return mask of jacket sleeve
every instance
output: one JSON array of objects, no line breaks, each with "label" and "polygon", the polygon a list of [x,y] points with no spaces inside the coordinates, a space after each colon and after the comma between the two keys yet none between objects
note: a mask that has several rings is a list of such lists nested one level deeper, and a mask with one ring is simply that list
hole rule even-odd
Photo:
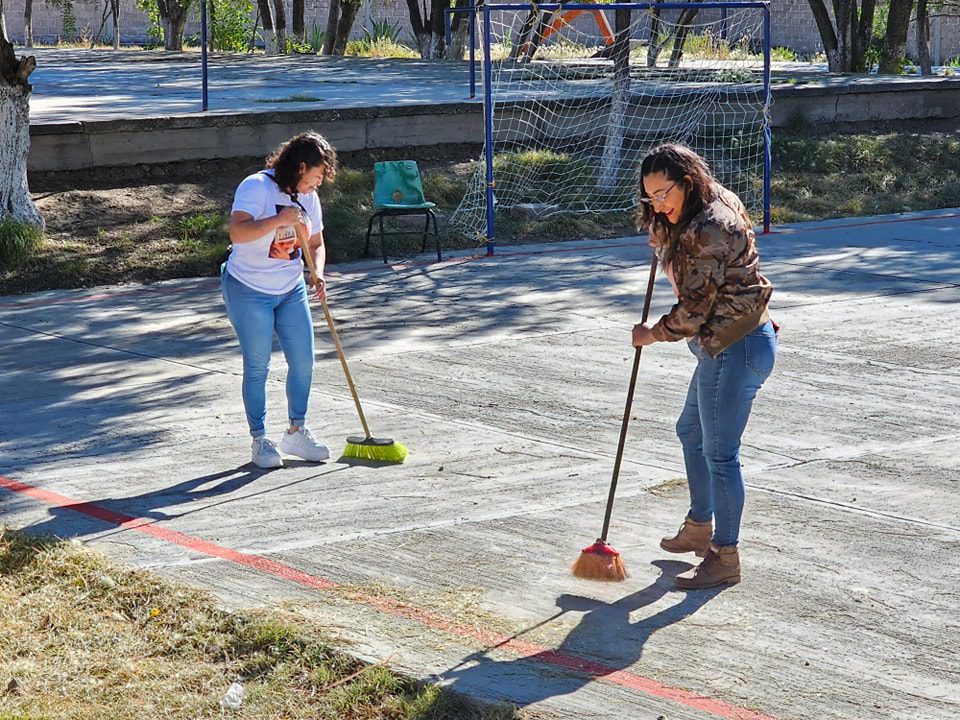
[{"label": "jacket sleeve", "polygon": [[725,259],[730,240],[728,233],[721,227],[713,224],[704,224],[694,230],[685,244],[684,252],[678,253],[685,265],[680,269],[681,283],[678,288],[678,301],[669,312],[660,319],[652,329],[654,338],[659,341],[675,341],[696,336],[702,326],[712,315],[725,274]]}]

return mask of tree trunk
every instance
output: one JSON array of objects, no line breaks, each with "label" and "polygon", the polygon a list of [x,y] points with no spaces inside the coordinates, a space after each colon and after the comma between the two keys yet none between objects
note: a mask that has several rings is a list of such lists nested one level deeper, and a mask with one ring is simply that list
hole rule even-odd
[{"label": "tree trunk", "polygon": [[324,43],[322,51],[322,55],[332,55],[334,50],[341,9],[341,0],[330,0],[330,4],[326,29],[324,37]]},{"label": "tree trunk", "polygon": [[663,30],[663,24],[661,21],[661,11],[659,7],[654,7],[651,11],[651,20],[650,33],[647,47],[646,62],[647,67],[651,68],[655,67],[660,53],[669,40],[669,33],[661,37]]},{"label": "tree trunk", "polygon": [[12,46],[7,40],[5,29],[0,34],[0,219],[9,218],[44,230],[44,220],[30,197],[27,179],[27,161],[30,143],[29,126],[29,97],[33,88],[28,82],[29,76],[37,65],[34,56],[27,56],[17,59]]},{"label": "tree trunk", "polygon": [[426,36],[428,32],[423,20],[417,0],[406,0],[409,18],[415,42],[422,58],[424,54],[424,45],[426,41]]},{"label": "tree trunk", "polygon": [[25,0],[24,7],[24,43],[27,48],[33,48],[32,20],[33,0]]},{"label": "tree trunk", "polygon": [[617,9],[615,13],[615,40],[613,82],[613,91],[610,103],[610,114],[598,181],[598,187],[607,191],[612,191],[616,188],[622,162],[622,148],[626,130],[626,118],[629,104],[630,86],[629,60],[630,44],[630,28],[631,10]]},{"label": "tree trunk", "polygon": [[293,0],[292,7],[292,33],[298,42],[304,42],[305,38],[305,0]]},{"label": "tree trunk", "polygon": [[442,0],[430,0],[429,16],[424,17],[417,0],[406,0],[412,29],[418,51],[423,59],[432,59],[443,58],[445,51],[445,39],[444,12],[445,8],[449,7],[449,3]]},{"label": "tree trunk", "polygon": [[882,45],[879,72],[898,74],[902,74],[902,62],[906,54],[906,45],[913,4],[913,0],[891,0],[888,16],[886,34]]},{"label": "tree trunk", "polygon": [[331,0],[330,12],[327,25],[322,53],[326,55],[335,55],[340,56],[344,55],[351,31],[362,4],[361,0]]},{"label": "tree trunk", "polygon": [[333,48],[333,54],[340,56],[344,55],[352,28],[361,7],[361,3],[347,0],[341,0],[340,5],[340,16],[337,23],[335,40]]},{"label": "tree trunk", "polygon": [[113,50],[120,50],[120,0],[110,0],[113,30]]},{"label": "tree trunk", "polygon": [[274,14],[274,22],[273,24],[275,36],[277,54],[286,54],[287,50],[286,43],[286,28],[287,24],[284,0],[273,0]]},{"label": "tree trunk", "polygon": [[[450,60],[463,60],[469,38],[470,19],[468,13],[457,13],[452,16],[451,25],[451,44],[444,50],[444,58]],[[455,8],[469,8],[469,0],[456,0]]]},{"label": "tree trunk", "polygon": [[164,46],[166,50],[179,51],[183,49],[183,36],[187,19],[188,3],[182,4],[177,0],[157,0],[159,18],[164,37]]},{"label": "tree trunk", "polygon": [[862,0],[856,36],[857,41],[852,59],[852,70],[856,72],[867,72],[871,69],[866,65],[866,53],[870,46],[873,35],[873,25],[875,12],[876,0]]},{"label": "tree trunk", "polygon": [[843,68],[840,58],[837,35],[825,4],[822,0],[808,0],[809,4],[817,25],[828,63],[829,72],[845,72],[848,70]]},{"label": "tree trunk", "polygon": [[264,50],[266,55],[277,55],[277,44],[275,31],[273,3],[269,0],[257,0],[257,5],[259,14],[262,19],[264,31]]},{"label": "tree trunk", "polygon": [[675,33],[676,35],[673,48],[670,59],[667,67],[674,68],[678,67],[683,55],[683,47],[691,26],[699,11],[699,8],[686,8],[680,16]]},{"label": "tree trunk", "polygon": [[927,0],[917,0],[916,36],[920,66],[922,75],[932,75],[932,63],[929,45],[929,20]]}]

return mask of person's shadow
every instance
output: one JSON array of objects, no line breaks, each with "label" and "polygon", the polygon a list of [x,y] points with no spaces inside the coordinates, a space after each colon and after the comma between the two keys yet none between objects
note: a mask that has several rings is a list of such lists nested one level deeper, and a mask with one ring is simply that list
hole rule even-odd
[{"label": "person's shadow", "polygon": [[659,600],[672,590],[676,575],[690,568],[691,564],[675,561],[654,561],[662,573],[654,583],[611,603],[569,594],[561,594],[555,602],[560,609],[549,621],[569,612],[584,612],[583,617],[555,649],[547,649],[511,660],[496,660],[489,657],[490,651],[512,643],[513,649],[523,652],[522,635],[533,628],[523,631],[507,640],[466,657],[460,664],[438,675],[438,680],[450,690],[488,699],[497,698],[518,707],[524,707],[548,698],[571,693],[597,679],[631,667],[641,659],[645,643],[657,631],[687,618],[722,591],[722,587],[676,594],[680,601],[646,618],[631,621],[631,613]]},{"label": "person's shadow", "polygon": [[[193,478],[164,488],[125,497],[108,497],[48,508],[50,518],[20,529],[31,536],[50,536],[66,539],[77,538],[112,530],[120,533],[125,531],[119,524],[132,519],[164,521],[182,517],[193,513],[209,511],[221,505],[241,499],[237,497],[227,497],[270,472],[248,463],[235,468]],[[244,494],[242,499],[315,479],[315,475],[280,486],[274,486],[252,493]],[[177,512],[176,507],[202,500],[217,500]]]}]

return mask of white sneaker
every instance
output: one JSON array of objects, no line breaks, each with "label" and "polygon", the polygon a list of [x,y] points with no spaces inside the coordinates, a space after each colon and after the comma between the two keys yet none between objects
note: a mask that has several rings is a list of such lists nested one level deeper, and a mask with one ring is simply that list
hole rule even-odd
[{"label": "white sneaker", "polygon": [[330,456],[329,449],[322,443],[316,440],[307,428],[301,427],[296,433],[285,433],[279,445],[280,450],[287,454],[292,455],[309,461],[316,462],[327,460]]},{"label": "white sneaker", "polygon": [[283,461],[279,453],[275,444],[265,436],[261,436],[253,439],[252,448],[252,460],[254,464],[261,468],[269,469],[283,467]]}]

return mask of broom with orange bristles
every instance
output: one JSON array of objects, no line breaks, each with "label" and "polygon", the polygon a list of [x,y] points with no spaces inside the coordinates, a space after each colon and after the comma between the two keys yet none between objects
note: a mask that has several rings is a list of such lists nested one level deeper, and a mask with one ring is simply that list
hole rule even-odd
[{"label": "broom with orange bristles", "polygon": [[[627,576],[626,568],[620,553],[607,542],[607,538],[625,443],[634,394],[640,363],[642,347],[636,349],[617,451],[608,496],[602,530],[599,538],[591,545],[583,549],[579,557],[572,565],[572,574],[577,578],[602,581],[623,581]],[[650,273],[642,313],[641,323],[646,323],[651,303],[657,267],[657,257],[655,252],[651,261]]]}]

